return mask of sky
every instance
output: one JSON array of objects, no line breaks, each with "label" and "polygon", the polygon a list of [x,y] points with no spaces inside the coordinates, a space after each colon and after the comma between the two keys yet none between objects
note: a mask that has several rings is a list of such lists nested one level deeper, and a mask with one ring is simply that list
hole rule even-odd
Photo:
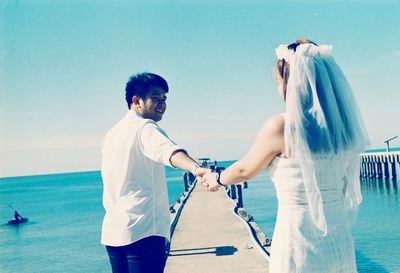
[{"label": "sky", "polygon": [[[130,75],[146,71],[156,73],[167,79],[170,87],[167,112],[159,124],[175,142],[187,149],[194,158],[206,156],[218,160],[232,160],[241,158],[251,146],[263,123],[271,116],[284,111],[284,103],[278,93],[272,70],[275,60],[274,49],[281,44],[288,44],[299,38],[306,37],[320,44],[333,44],[333,55],[349,80],[359,104],[371,140],[372,148],[384,148],[383,140],[400,134],[400,68],[400,1],[206,1],[60,1],[18,1],[2,0],[0,8],[0,177],[96,170],[100,169],[102,137],[128,110],[124,98],[124,87]],[[392,141],[392,146],[400,147],[400,137]]]}]

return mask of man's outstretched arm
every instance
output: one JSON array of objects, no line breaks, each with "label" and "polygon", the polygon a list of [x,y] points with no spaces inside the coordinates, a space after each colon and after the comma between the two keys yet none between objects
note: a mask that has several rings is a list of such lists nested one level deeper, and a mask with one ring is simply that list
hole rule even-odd
[{"label": "man's outstretched arm", "polygon": [[188,171],[192,173],[197,177],[201,177],[206,173],[210,172],[210,170],[206,168],[199,167],[198,163],[187,154],[185,150],[181,149],[180,149],[173,152],[170,158],[170,162],[173,167],[182,169],[183,170]]}]

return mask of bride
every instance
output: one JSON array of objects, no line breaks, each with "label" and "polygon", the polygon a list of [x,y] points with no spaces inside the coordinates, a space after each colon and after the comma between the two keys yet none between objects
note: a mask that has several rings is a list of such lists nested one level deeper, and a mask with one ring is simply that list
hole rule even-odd
[{"label": "bride", "polygon": [[223,172],[206,174],[200,181],[210,191],[217,191],[218,187],[249,180],[258,174],[262,169],[267,168],[275,187],[278,200],[278,213],[272,242],[270,266],[270,272],[276,273],[291,272],[356,272],[354,245],[350,228],[355,219],[359,205],[362,200],[359,181],[359,154],[368,146],[369,140],[357,104],[350,87],[342,71],[331,56],[332,46],[318,45],[304,38],[289,45],[281,45],[276,49],[277,61],[274,71],[279,87],[279,92],[286,104],[286,112],[275,116],[266,121],[251,149],[245,156]]}]

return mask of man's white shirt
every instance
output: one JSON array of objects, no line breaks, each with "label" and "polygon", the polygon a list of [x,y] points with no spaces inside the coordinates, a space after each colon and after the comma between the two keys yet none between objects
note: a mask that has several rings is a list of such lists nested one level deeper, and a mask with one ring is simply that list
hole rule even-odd
[{"label": "man's white shirt", "polygon": [[170,219],[167,188],[165,174],[165,165],[171,166],[170,158],[174,151],[181,150],[153,120],[143,118],[134,111],[130,109],[127,114],[107,133],[103,141],[101,173],[103,181],[103,205],[106,211],[102,228],[101,243],[110,246],[123,246],[152,235],[162,236],[169,239],[170,233]]}]

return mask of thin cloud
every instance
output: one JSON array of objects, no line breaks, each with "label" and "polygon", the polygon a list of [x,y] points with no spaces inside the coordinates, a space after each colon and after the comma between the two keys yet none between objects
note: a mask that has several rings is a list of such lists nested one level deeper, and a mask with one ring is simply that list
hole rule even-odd
[{"label": "thin cloud", "polygon": [[9,112],[8,111],[7,116],[16,117],[37,117],[46,116],[47,114],[48,113],[34,112]]},{"label": "thin cloud", "polygon": [[1,140],[5,147],[3,148],[5,152],[30,151],[45,150],[62,150],[75,149],[96,148],[100,149],[103,136],[97,135],[70,135],[72,136],[54,137],[38,139],[17,139],[9,140],[7,139]]},{"label": "thin cloud", "polygon": [[381,58],[385,59],[398,58],[400,57],[400,49],[396,49],[398,50],[395,50],[391,52],[389,52],[381,56]]},{"label": "thin cloud", "polygon": [[[386,53],[377,56],[377,60],[382,61],[387,61],[396,58],[400,58],[400,49],[399,49],[392,51],[387,51]],[[370,66],[370,68],[373,68],[373,66]]]},{"label": "thin cloud", "polygon": [[222,132],[223,131],[215,132],[202,132],[204,133],[194,132],[183,131],[177,132],[171,132],[170,130],[170,136],[173,135],[173,139],[177,141],[179,145],[179,140],[193,140],[197,142],[200,141],[215,141],[220,140],[224,141],[229,140],[237,140],[239,141],[245,139],[254,139],[257,134],[257,131],[251,132],[228,131]]}]

